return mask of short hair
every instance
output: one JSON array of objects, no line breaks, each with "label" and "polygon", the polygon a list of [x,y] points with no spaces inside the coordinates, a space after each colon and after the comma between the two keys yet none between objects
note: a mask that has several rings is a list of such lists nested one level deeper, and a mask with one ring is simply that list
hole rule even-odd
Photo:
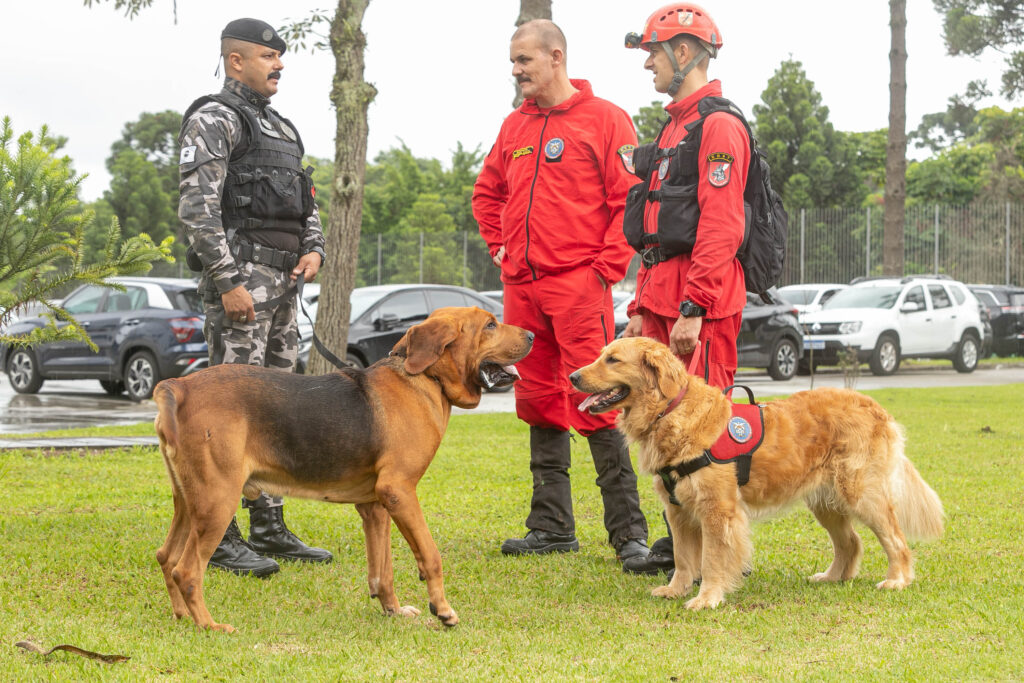
[{"label": "short hair", "polygon": [[249,57],[256,44],[236,38],[223,38],[221,41],[221,56],[226,61],[231,53],[238,53],[245,57]]},{"label": "short hair", "polygon": [[710,56],[714,56],[714,49],[707,43],[693,35],[684,33],[680,33],[675,35],[668,39],[669,45],[673,51],[677,48],[680,43],[686,43],[689,50],[693,52],[699,49],[703,49]]},{"label": "short hair", "polygon": [[545,50],[560,49],[564,55],[567,51],[567,42],[563,31],[552,21],[545,19],[536,19],[521,24],[512,36],[512,40],[528,35],[535,35]]}]

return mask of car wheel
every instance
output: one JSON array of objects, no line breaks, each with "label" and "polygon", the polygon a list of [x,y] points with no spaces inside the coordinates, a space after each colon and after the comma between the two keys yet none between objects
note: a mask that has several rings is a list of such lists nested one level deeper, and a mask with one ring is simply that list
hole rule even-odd
[{"label": "car wheel", "polygon": [[43,382],[35,354],[31,349],[20,348],[14,350],[8,360],[6,372],[12,386],[17,393],[26,394],[34,394],[38,392]]},{"label": "car wheel", "polygon": [[894,374],[899,366],[901,361],[899,344],[897,338],[890,334],[884,334],[879,339],[869,361],[870,368],[873,374],[879,376],[885,376]]},{"label": "car wheel", "polygon": [[977,367],[979,356],[979,346],[978,341],[974,334],[969,332],[965,332],[960,341],[953,357],[953,364],[955,369],[961,373],[970,373]]},{"label": "car wheel", "polygon": [[346,365],[355,369],[365,369],[366,365],[359,356],[350,352],[346,354],[345,365]]},{"label": "car wheel", "polygon": [[125,369],[125,385],[129,398],[134,401],[142,401],[150,398],[156,385],[161,379],[158,367],[152,354],[147,351],[137,351],[130,356]]},{"label": "car wheel", "polygon": [[120,396],[125,390],[125,385],[122,381],[106,380],[99,380],[99,383],[106,393],[112,396]]},{"label": "car wheel", "polygon": [[796,373],[798,362],[798,352],[796,344],[789,338],[784,337],[777,341],[772,352],[767,370],[769,375],[773,380],[782,381],[791,379]]}]

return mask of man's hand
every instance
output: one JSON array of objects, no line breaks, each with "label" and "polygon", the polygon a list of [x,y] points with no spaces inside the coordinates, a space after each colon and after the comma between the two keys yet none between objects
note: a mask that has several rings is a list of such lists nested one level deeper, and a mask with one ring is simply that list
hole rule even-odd
[{"label": "man's hand", "polygon": [[291,280],[295,281],[299,275],[304,275],[304,282],[311,282],[316,276],[321,264],[321,256],[315,252],[311,252],[302,256],[293,270],[290,275]]},{"label": "man's hand", "polygon": [[642,315],[638,314],[631,316],[621,336],[624,337],[636,337],[641,336],[642,320]]},{"label": "man's hand", "polygon": [[253,322],[256,316],[251,295],[242,284],[222,295],[222,302],[225,312],[225,317],[229,320],[242,323]]},{"label": "man's hand", "polygon": [[680,316],[673,326],[669,336],[669,349],[678,356],[692,354],[697,347],[699,334],[702,326],[702,317],[686,317]]},{"label": "man's hand", "polygon": [[505,248],[503,244],[492,258],[494,265],[500,268],[503,259],[505,254]]}]

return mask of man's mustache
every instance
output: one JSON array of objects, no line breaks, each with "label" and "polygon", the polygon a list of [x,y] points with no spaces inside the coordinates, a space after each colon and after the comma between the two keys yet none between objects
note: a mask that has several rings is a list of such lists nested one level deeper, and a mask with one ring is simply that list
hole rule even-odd
[{"label": "man's mustache", "polygon": [[281,76],[281,72],[279,71],[275,71],[273,72],[272,72],[268,75],[267,80],[276,79],[280,80]]}]

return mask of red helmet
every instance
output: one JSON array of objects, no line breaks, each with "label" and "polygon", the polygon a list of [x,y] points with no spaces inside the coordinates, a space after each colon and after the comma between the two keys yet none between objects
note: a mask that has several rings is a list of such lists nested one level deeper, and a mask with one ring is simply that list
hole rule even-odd
[{"label": "red helmet", "polygon": [[626,47],[650,49],[650,44],[667,41],[675,35],[686,34],[694,36],[711,46],[710,52],[712,57],[716,56],[718,49],[722,47],[721,33],[711,16],[700,6],[690,3],[677,3],[660,8],[647,19],[642,36],[632,32],[626,36]]}]

